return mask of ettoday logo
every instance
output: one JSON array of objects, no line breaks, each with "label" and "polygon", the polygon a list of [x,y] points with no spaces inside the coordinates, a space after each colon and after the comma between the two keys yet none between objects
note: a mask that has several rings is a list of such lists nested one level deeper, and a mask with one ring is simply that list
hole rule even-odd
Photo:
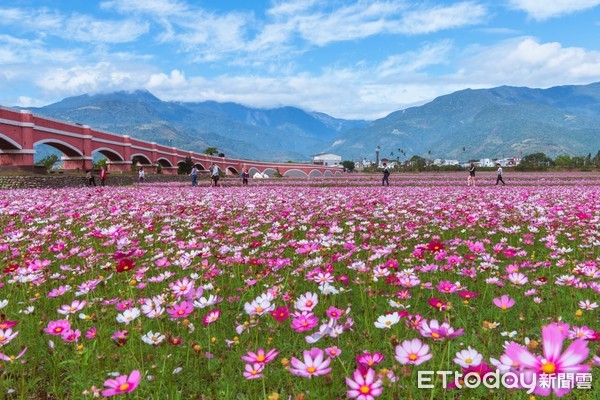
[{"label": "ettoday logo", "polygon": [[454,387],[458,389],[467,388],[476,388],[482,385],[490,389],[497,389],[501,387],[508,389],[527,389],[527,394],[532,394],[536,388],[564,388],[591,389],[592,379],[591,373],[563,374],[539,374],[506,372],[502,373],[498,370],[494,370],[481,375],[477,372],[472,372],[464,373],[456,371],[418,371],[418,376],[417,387],[420,389],[431,389],[435,388],[436,375],[441,377],[441,384],[443,388]]}]

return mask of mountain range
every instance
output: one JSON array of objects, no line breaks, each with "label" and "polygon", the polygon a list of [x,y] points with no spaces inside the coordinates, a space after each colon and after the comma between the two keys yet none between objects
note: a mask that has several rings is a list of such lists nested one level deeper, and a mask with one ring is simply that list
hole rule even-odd
[{"label": "mountain range", "polygon": [[193,151],[201,152],[208,147],[215,147],[226,156],[269,161],[309,161],[312,154],[326,152],[340,154],[345,159],[373,158],[376,146],[381,148],[380,157],[407,159],[415,154],[429,158],[451,158],[463,161],[475,158],[498,158],[542,152],[553,157],[560,154],[575,155],[595,154],[600,148],[600,82],[587,85],[562,86],[545,89],[505,86],[489,89],[467,89],[439,97],[421,106],[400,110],[374,121],[338,119],[323,113],[309,112],[293,107],[270,109],[257,109],[233,103],[219,103],[212,101],[194,103],[162,101],[147,91],[119,92],[71,97],[47,106],[29,109],[36,114],[89,125],[95,128]]}]

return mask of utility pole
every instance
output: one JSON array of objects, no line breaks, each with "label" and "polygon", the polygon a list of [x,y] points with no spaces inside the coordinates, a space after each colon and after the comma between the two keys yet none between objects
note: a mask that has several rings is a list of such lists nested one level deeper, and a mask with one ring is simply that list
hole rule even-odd
[{"label": "utility pole", "polygon": [[375,168],[379,168],[379,156],[380,148],[379,144],[376,148],[375,152],[376,156]]}]

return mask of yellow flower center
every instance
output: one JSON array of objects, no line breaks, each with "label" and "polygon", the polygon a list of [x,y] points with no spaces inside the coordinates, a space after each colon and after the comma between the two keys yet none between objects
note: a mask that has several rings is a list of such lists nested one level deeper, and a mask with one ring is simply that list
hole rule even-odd
[{"label": "yellow flower center", "polygon": [[263,312],[263,308],[260,306],[259,306],[256,308],[256,312],[259,313]]},{"label": "yellow flower center", "polygon": [[366,385],[362,385],[360,388],[360,392],[363,394],[367,394],[370,393],[370,387]]},{"label": "yellow flower center", "polygon": [[547,362],[543,364],[541,370],[546,374],[553,374],[556,370],[556,366],[554,363],[550,362]]},{"label": "yellow flower center", "polygon": [[306,306],[309,307],[313,305],[312,301],[307,301]]},{"label": "yellow flower center", "polygon": [[507,306],[506,305],[502,305],[501,308],[502,310],[506,310],[507,308]]},{"label": "yellow flower center", "polygon": [[118,389],[120,390],[118,391],[127,391],[129,389],[130,385],[130,384],[126,382],[126,383],[121,384]]},{"label": "yellow flower center", "polygon": [[257,356],[256,360],[259,362],[263,362],[265,360],[265,356],[261,354]]},{"label": "yellow flower center", "polygon": [[408,360],[414,361],[418,359],[418,356],[415,354],[410,354],[408,358],[410,359]]},{"label": "yellow flower center", "polygon": [[307,372],[310,373],[314,373],[316,370],[316,368],[312,366],[308,368],[307,367]]},{"label": "yellow flower center", "polygon": [[438,333],[434,332],[432,332],[431,336],[434,338],[440,338],[440,335]]},{"label": "yellow flower center", "polygon": [[468,358],[464,361],[468,364],[470,364],[474,361],[470,358]]},{"label": "yellow flower center", "polygon": [[391,324],[391,320],[390,322],[389,320],[385,322],[385,325],[390,326]]}]

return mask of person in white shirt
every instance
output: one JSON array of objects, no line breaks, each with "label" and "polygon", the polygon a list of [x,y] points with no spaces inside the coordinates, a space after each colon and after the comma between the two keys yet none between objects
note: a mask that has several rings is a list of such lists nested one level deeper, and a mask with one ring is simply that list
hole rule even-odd
[{"label": "person in white shirt", "polygon": [[495,165],[499,167],[498,168],[497,173],[498,171],[497,179],[495,185],[498,185],[499,182],[502,182],[503,185],[505,185],[505,183],[503,180],[503,170],[500,164],[498,163]]},{"label": "person in white shirt", "polygon": [[197,180],[198,170],[195,165],[192,168],[190,175],[191,177],[191,183],[192,187],[197,186]]},{"label": "person in white shirt", "polygon": [[217,165],[215,164],[213,164],[211,168],[211,182],[212,182],[211,186],[216,187],[219,185],[220,186],[218,182],[219,180],[219,169]]},{"label": "person in white shirt", "polygon": [[138,173],[138,183],[144,183],[145,175],[145,173],[143,167],[140,167]]}]

